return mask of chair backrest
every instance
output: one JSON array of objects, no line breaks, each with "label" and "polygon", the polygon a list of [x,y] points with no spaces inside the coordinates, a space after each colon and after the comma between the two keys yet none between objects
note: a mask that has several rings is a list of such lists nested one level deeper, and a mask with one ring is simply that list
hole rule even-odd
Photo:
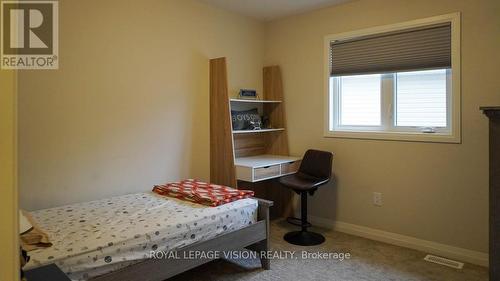
[{"label": "chair backrest", "polygon": [[332,164],[333,154],[330,152],[315,150],[311,149],[306,151],[303,158],[298,172],[320,179],[330,179],[332,170]]}]

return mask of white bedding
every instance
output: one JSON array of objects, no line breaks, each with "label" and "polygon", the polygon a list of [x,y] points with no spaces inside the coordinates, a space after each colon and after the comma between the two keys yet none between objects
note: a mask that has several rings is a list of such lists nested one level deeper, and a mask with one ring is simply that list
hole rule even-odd
[{"label": "white bedding", "polygon": [[149,257],[150,251],[155,250],[170,251],[200,241],[208,240],[222,233],[236,230],[256,222],[258,202],[254,199],[243,199],[217,207],[208,207],[159,195],[149,192],[116,197],[31,212],[32,216],[48,234],[53,245],[49,248],[29,252],[31,259],[24,269],[33,268],[55,262],[72,280],[83,280],[119,269]]}]

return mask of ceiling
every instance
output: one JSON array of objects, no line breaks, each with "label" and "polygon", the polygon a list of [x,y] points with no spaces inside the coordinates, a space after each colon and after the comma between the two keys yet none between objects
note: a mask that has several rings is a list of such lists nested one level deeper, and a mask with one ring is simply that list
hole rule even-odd
[{"label": "ceiling", "polygon": [[268,21],[317,9],[346,2],[352,0],[200,0],[200,1],[231,11],[265,21]]}]

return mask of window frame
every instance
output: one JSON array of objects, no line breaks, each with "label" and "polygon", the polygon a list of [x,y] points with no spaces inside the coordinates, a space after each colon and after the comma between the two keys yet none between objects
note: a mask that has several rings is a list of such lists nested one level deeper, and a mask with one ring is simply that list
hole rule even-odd
[{"label": "window frame", "polygon": [[[370,139],[429,142],[461,143],[461,119],[460,48],[460,12],[389,25],[324,36],[324,90],[325,94],[324,107],[324,137],[343,138]],[[340,118],[339,113],[336,109],[339,104],[338,95],[331,96],[331,88],[338,87],[338,83],[330,83],[330,42],[337,40],[344,40],[364,36],[442,23],[451,22],[451,69],[447,71],[447,120],[448,126],[446,130],[439,129],[434,133],[425,133],[414,127],[395,126],[396,96],[395,90],[396,78],[394,73],[382,74],[381,90],[381,126],[335,126],[334,121]],[[388,101],[389,88],[393,99]],[[387,111],[387,103],[392,103],[389,109]],[[404,131],[396,129],[404,127]],[[333,118],[337,113],[337,119]],[[383,82],[387,84],[382,87]]]}]

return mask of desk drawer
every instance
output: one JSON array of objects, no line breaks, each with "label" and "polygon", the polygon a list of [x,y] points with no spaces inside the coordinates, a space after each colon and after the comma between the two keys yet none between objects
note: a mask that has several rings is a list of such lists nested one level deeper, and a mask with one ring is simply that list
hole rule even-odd
[{"label": "desk drawer", "polygon": [[254,181],[258,180],[272,177],[276,177],[280,175],[280,165],[273,165],[271,166],[263,167],[254,169]]},{"label": "desk drawer", "polygon": [[297,172],[300,166],[301,162],[302,161],[298,160],[297,161],[286,163],[281,164],[281,172],[283,175]]}]

